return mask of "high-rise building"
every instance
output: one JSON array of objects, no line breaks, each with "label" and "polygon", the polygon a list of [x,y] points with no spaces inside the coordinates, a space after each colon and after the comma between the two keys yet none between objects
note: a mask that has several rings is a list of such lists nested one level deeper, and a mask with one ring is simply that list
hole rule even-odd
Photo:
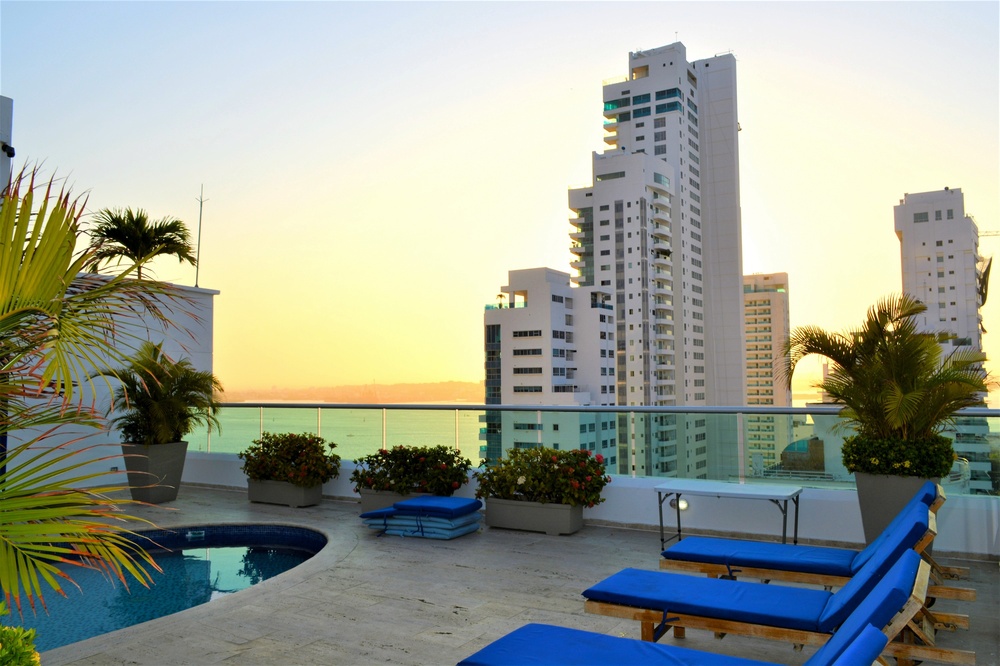
[{"label": "high-rise building", "polygon": [[[569,274],[546,268],[509,271],[509,285],[501,287],[497,305],[487,305],[485,316],[486,384],[487,404],[564,406],[615,405],[615,321],[608,291],[595,288],[572,288]],[[577,412],[490,411],[483,416],[486,459],[497,459],[508,449],[541,446],[557,448],[587,448],[603,455],[613,465],[617,454],[614,415],[600,415]]]},{"label": "high-rise building", "polygon": [[895,232],[900,241],[903,291],[924,302],[929,309],[919,318],[920,329],[929,332],[946,332],[954,336],[947,343],[948,347],[966,346],[981,350],[982,318],[980,311],[986,296],[983,260],[978,251],[979,233],[975,221],[965,213],[962,189],[946,188],[940,191],[905,195],[894,208]]},{"label": "high-rise building", "polygon": [[0,96],[0,192],[6,187],[11,177],[12,159],[15,153],[11,145],[13,113],[13,99],[6,97]]},{"label": "high-rise building", "polygon": [[[613,289],[617,331],[617,399],[619,405],[743,405],[744,393],[742,266],[736,102],[736,61],[730,54],[689,63],[683,43],[629,54],[629,75],[603,85],[604,141],[612,148],[593,157],[593,185],[569,191],[578,284]],[[635,474],[706,476],[717,463],[709,458],[706,441],[737,441],[731,421],[664,415],[618,424],[622,459],[633,459]]]},{"label": "high-rise building", "polygon": [[[894,209],[894,226],[900,244],[903,291],[922,301],[928,310],[917,318],[920,330],[930,333],[945,333],[949,336],[941,344],[945,355],[962,348],[982,349],[982,316],[980,311],[986,300],[989,263],[979,255],[979,232],[975,220],[966,213],[961,188],[905,195]],[[957,420],[944,434],[953,438],[962,468],[968,460],[969,488],[972,492],[991,492],[988,427],[985,419],[964,417]]]},{"label": "high-rise building", "polygon": [[[769,406],[792,407],[791,388],[782,373],[783,361],[785,357],[784,346],[790,332],[788,277],[787,273],[745,275],[743,279],[743,295],[746,344],[746,373],[747,381],[746,404],[750,406]],[[755,476],[764,476],[782,464],[781,456],[793,439],[791,415],[744,415],[744,436],[749,472]],[[802,445],[808,447],[808,441]]]},{"label": "high-rise building", "polygon": [[[736,104],[736,61],[730,54],[689,63],[683,43],[629,54],[628,75],[603,86],[604,141],[610,149],[592,156],[593,185],[569,191],[574,280],[580,289],[595,289],[608,295],[613,323],[613,360],[611,380],[600,386],[611,386],[610,404],[637,406],[668,406],[743,405],[745,394],[741,239]],[[721,445],[708,452],[707,440],[738,442],[735,420],[694,415],[622,415],[616,419],[618,473],[700,476],[716,475],[733,452]],[[511,353],[504,340],[497,351],[503,360]],[[509,394],[519,404],[526,396]]]}]

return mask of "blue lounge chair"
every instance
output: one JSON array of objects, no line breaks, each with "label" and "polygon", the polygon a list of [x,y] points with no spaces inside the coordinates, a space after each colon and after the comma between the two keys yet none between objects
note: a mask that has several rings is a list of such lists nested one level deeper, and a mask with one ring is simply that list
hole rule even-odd
[{"label": "blue lounge chair", "polygon": [[[675,666],[765,666],[763,662],[715,654],[703,651],[540,624],[529,624],[497,640],[461,662],[459,666],[547,665],[564,664],[569,665],[626,663],[639,664],[654,663]],[[871,664],[880,655],[889,638],[875,627],[887,627],[906,619],[914,597],[920,594],[921,566],[926,576],[927,565],[920,562],[919,557],[908,556],[899,560],[896,564],[842,624],[838,630],[805,664],[812,666]]]},{"label": "blue lounge chair", "polygon": [[[501,638],[460,662],[458,666],[606,666],[610,664],[660,664],[666,666],[779,666],[771,663],[711,653],[699,650],[647,642],[543,624],[528,624]],[[841,640],[839,632],[825,645],[805,662],[805,666],[855,666],[872,664],[880,655],[887,642],[885,634],[869,624],[851,641]],[[835,654],[828,647],[838,648],[835,643],[848,643]]]},{"label": "blue lounge chair", "polygon": [[[924,531],[920,519],[929,507],[932,512],[943,500],[943,494],[935,483],[928,482],[900,512],[881,535],[861,552],[847,549],[706,537],[688,537],[662,552],[660,568],[727,578],[744,577],[806,583],[838,588],[860,570],[871,557],[888,543],[894,543],[895,553],[887,556],[894,559],[902,549],[912,548],[923,554],[936,532],[936,517],[931,515],[928,522],[929,530]],[[933,586],[928,591],[928,597],[975,601],[975,590],[955,587]]]},{"label": "blue lounge chair", "polygon": [[[860,605],[883,577],[899,574],[899,566],[914,567],[921,563],[920,555],[908,549],[886,573],[883,561],[875,556],[836,593],[821,590],[695,577],[665,572],[625,569],[584,591],[586,612],[640,621],[642,640],[655,641],[672,628],[680,638],[685,628],[703,629],[723,634],[731,633],[770,638],[798,644],[818,645],[826,642],[830,636]],[[916,658],[937,660],[946,663],[969,663],[967,652],[943,649],[935,646],[933,634],[917,630],[924,620],[922,616],[930,565],[925,565],[925,576],[909,620],[889,635],[891,639],[905,630],[914,632],[913,640],[921,641],[921,645],[890,644],[888,649],[897,650],[901,647],[923,651]]]}]

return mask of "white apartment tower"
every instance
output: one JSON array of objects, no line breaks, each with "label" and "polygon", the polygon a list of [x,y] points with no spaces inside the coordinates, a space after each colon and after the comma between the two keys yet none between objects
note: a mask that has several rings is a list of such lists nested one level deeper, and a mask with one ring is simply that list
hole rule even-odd
[{"label": "white apartment tower", "polygon": [[[743,279],[743,296],[746,343],[746,404],[750,406],[792,407],[791,390],[781,371],[785,357],[784,346],[790,332],[788,281],[787,273],[745,275]],[[753,476],[763,476],[781,463],[780,454],[794,440],[791,415],[745,415],[744,420],[744,439],[747,452],[749,471]]]},{"label": "white apartment tower", "polygon": [[[485,316],[486,384],[487,404],[564,406],[615,405],[615,324],[610,291],[593,288],[572,288],[569,274],[546,268],[509,271],[508,285],[501,288],[497,304],[487,306]],[[545,446],[564,449],[585,448],[604,455],[611,466],[617,454],[614,416],[575,412],[488,411],[483,418],[486,458],[496,459],[513,447]]]},{"label": "white apartment tower", "polygon": [[900,241],[903,291],[923,301],[929,309],[920,317],[920,329],[929,332],[947,332],[955,336],[948,344],[952,346],[969,346],[981,350],[982,318],[980,310],[985,300],[986,288],[983,276],[983,262],[978,251],[979,237],[978,228],[973,218],[965,214],[962,190],[946,188],[940,191],[905,195],[894,208],[895,232]]},{"label": "white apartment tower", "polygon": [[[900,243],[903,291],[923,301],[929,309],[918,318],[920,330],[930,333],[947,332],[952,337],[941,344],[945,355],[962,346],[982,350],[982,317],[980,310],[986,301],[989,264],[979,253],[979,230],[973,218],[966,214],[962,190],[947,188],[940,191],[904,195],[894,210],[895,231]],[[991,492],[988,425],[985,419],[961,418],[945,434],[954,438],[957,455],[968,462],[970,491],[984,493]]]},{"label": "white apartment tower", "polygon": [[[688,63],[684,44],[678,43],[629,55],[629,75],[603,86],[604,140],[611,148],[593,156],[593,186],[569,191],[576,283],[606,289],[612,292],[616,327],[616,392],[618,405],[743,405],[745,389],[742,286],[742,265],[736,101],[736,61],[731,54]],[[736,434],[730,420],[668,416],[619,422],[620,460],[632,458],[635,473],[700,477],[710,473],[706,440],[736,441]]]}]

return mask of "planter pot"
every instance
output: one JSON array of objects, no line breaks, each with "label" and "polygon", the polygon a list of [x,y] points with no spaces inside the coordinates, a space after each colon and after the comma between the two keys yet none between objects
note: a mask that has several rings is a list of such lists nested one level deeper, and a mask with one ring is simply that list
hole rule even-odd
[{"label": "planter pot", "polygon": [[285,505],[295,508],[317,505],[322,499],[322,483],[309,487],[298,486],[282,481],[248,479],[248,499],[252,502]]},{"label": "planter pot", "polygon": [[152,445],[134,444],[121,444],[132,498],[138,501],[155,504],[170,502],[176,499],[183,471],[188,443],[183,441],[173,443]]},{"label": "planter pot", "polygon": [[424,496],[428,493],[412,493],[405,495],[392,491],[379,491],[362,488],[359,491],[361,507],[361,513],[367,513],[367,512],[390,507],[397,502],[415,497]]},{"label": "planter pot", "polygon": [[[916,493],[928,480],[916,477],[877,475],[857,472],[855,476],[866,543],[869,544],[881,534],[893,519],[913,497]],[[940,479],[929,479],[935,483],[939,483]]]},{"label": "planter pot", "polygon": [[488,498],[486,502],[486,524],[491,527],[539,532],[543,532],[549,535],[568,535],[579,531],[583,525],[582,513],[583,507],[560,504],[519,501]]}]

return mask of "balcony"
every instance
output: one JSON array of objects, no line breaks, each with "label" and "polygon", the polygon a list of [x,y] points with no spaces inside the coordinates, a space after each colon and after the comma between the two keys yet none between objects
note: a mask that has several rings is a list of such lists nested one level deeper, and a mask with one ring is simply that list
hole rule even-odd
[{"label": "balcony", "polygon": [[[222,433],[194,435],[179,499],[167,507],[135,507],[136,512],[164,527],[227,522],[278,522],[313,526],[328,535],[331,543],[310,561],[262,585],[171,616],[44,653],[42,663],[205,663],[228,659],[251,663],[271,663],[275,654],[294,655],[294,663],[391,663],[396,664],[455,663],[494,639],[532,620],[605,633],[638,637],[636,622],[583,614],[582,589],[624,567],[656,569],[660,550],[654,478],[618,473],[605,491],[606,503],[584,511],[585,530],[569,538],[487,528],[452,542],[377,536],[358,521],[356,499],[348,479],[353,458],[380,446],[414,442],[451,444],[475,454],[485,406],[328,405],[308,404],[225,406]],[[946,563],[972,567],[971,579],[960,584],[978,589],[976,603],[939,599],[934,610],[969,614],[971,630],[938,633],[939,646],[977,650],[980,663],[992,663],[1000,645],[996,628],[999,587],[996,571],[1000,498],[971,495],[952,488],[940,513],[934,557]],[[337,443],[344,460],[340,476],[323,487],[326,500],[316,507],[301,509],[247,503],[236,453],[263,430],[312,430]],[[859,546],[862,539],[856,494],[849,479],[809,479],[806,475],[767,480],[804,486],[800,542]],[[684,517],[685,531],[774,540],[780,536],[780,512],[756,503],[694,496]],[[724,433],[746,416],[787,416],[825,434],[823,419],[836,421],[835,410],[720,408],[564,408],[558,411],[609,412],[636,424],[645,418],[676,421],[707,420],[708,431]],[[781,663],[800,663],[812,650],[794,654],[787,644],[730,636],[719,642],[711,633],[689,630],[681,646]],[[712,477],[755,483],[748,469],[739,469],[739,444],[719,436],[710,457],[732,462],[712,470]],[[980,409],[996,430],[1000,412]],[[541,412],[539,408],[500,406],[498,410]],[[470,497],[475,489],[466,485],[459,494]],[[975,559],[955,561],[958,552]],[[758,444],[757,453],[772,455]]]}]

